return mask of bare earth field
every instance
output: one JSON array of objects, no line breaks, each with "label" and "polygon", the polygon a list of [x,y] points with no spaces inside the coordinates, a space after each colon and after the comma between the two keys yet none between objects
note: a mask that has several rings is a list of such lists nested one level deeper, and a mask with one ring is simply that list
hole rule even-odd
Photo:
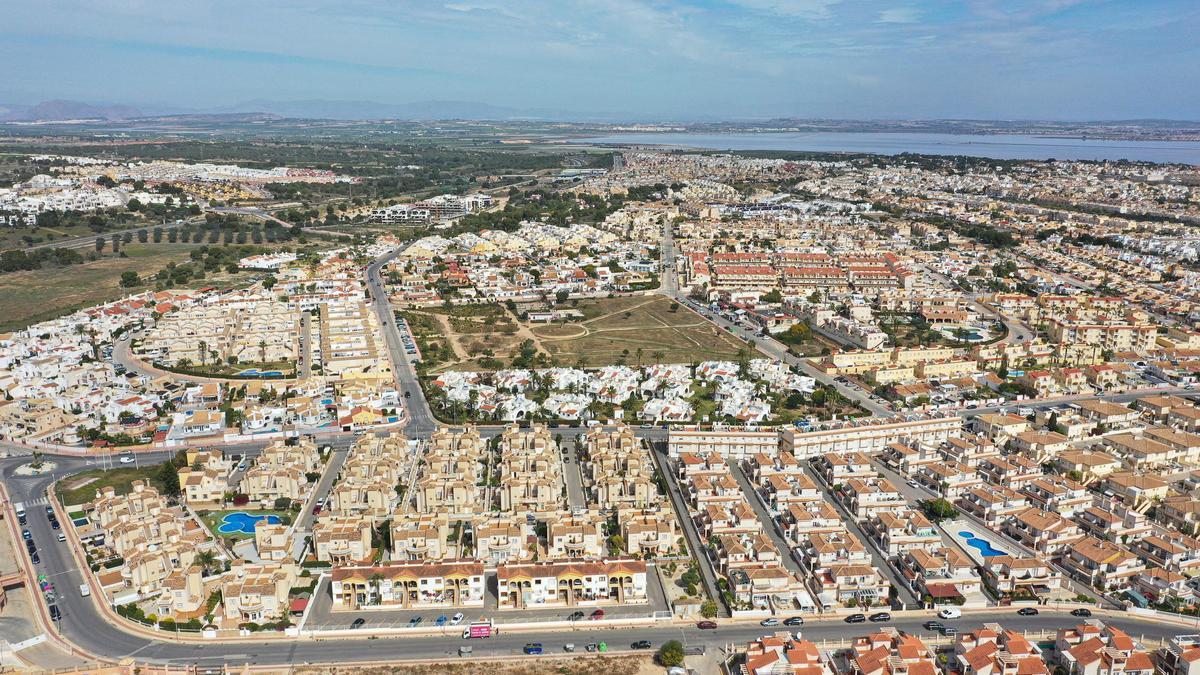
[{"label": "bare earth field", "polygon": [[623,363],[630,365],[657,363],[688,363],[697,361],[735,358],[739,350],[747,348],[743,342],[717,329],[701,317],[680,305],[672,312],[672,301],[662,295],[627,297],[580,302],[578,308],[586,317],[582,323],[532,327],[531,332],[538,337],[542,347],[561,362],[571,364],[581,362],[590,367]]},{"label": "bare earth field", "polygon": [[717,359],[734,359],[746,345],[738,339],[718,330],[700,316],[664,297],[654,294],[580,301],[570,306],[585,315],[582,321],[548,324],[522,321],[500,303],[448,307],[429,307],[404,313],[423,347],[424,357],[432,372],[451,370],[487,370],[508,366],[522,343],[529,340],[537,351],[549,357],[557,365],[595,367],[618,364],[634,366],[655,363],[687,363]]}]

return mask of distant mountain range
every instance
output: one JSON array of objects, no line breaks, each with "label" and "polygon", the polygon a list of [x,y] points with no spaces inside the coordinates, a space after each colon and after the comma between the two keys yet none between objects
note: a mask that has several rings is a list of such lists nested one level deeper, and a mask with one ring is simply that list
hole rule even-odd
[{"label": "distant mountain range", "polygon": [[128,119],[143,116],[143,112],[138,108],[126,105],[100,105],[68,100],[51,100],[32,105],[18,105],[0,104],[0,121],[52,121],[75,120],[115,120]]},{"label": "distant mountain range", "polygon": [[108,105],[66,100],[47,101],[34,105],[0,105],[0,122],[17,122],[83,120],[122,120],[200,115],[244,115],[256,113],[287,118],[349,120],[393,119],[402,120],[497,120],[544,119],[586,121],[623,119],[618,115],[590,114],[542,108],[518,109],[470,101],[439,101],[435,100],[396,104],[367,101],[330,100],[320,99],[281,101],[259,99],[226,106],[203,109],[189,109],[180,107],[156,106],[152,109],[129,105]]},{"label": "distant mountain range", "polygon": [[1126,126],[1132,130],[1168,130],[1183,131],[1190,136],[1200,133],[1200,122],[1157,119],[1074,121],[940,119],[911,120],[871,120],[782,117],[743,118],[722,118],[700,114],[686,121],[627,113],[605,112],[584,113],[552,108],[513,108],[472,101],[432,100],[403,103],[318,99],[284,101],[257,99],[213,108],[189,108],[167,105],[100,104],[69,100],[51,100],[32,105],[0,104],[0,122],[126,121],[169,122],[182,124],[286,119],[313,120],[457,120],[511,122],[526,120],[606,124],[655,123],[680,124],[694,131],[780,130],[801,131],[933,131],[949,133],[1113,133]]}]

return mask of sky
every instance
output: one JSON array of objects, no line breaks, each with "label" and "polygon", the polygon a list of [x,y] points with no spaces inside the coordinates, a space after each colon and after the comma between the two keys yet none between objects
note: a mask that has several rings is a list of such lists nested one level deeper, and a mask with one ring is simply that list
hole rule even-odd
[{"label": "sky", "polygon": [[1200,0],[293,0],[0,0],[0,103],[27,104],[53,99],[202,110],[229,108],[252,100],[364,100],[392,103],[444,100],[473,101],[512,108],[620,115],[633,121],[789,117],[857,119],[924,119],[937,118],[1089,120],[1140,118],[1200,119]]}]

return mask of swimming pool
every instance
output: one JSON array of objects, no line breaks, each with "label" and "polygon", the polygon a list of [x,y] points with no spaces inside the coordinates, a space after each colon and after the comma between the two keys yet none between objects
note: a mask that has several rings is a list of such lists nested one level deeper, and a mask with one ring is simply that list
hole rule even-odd
[{"label": "swimming pool", "polygon": [[957,533],[963,538],[966,544],[976,549],[985,557],[1007,555],[1007,552],[997,549],[988,541],[978,537],[972,532],[968,530],[962,530]]},{"label": "swimming pool", "polygon": [[280,377],[284,374],[279,370],[261,371],[254,368],[239,371],[236,376],[245,377]]},{"label": "swimming pool", "polygon": [[225,514],[217,528],[218,534],[232,534],[236,533],[253,534],[257,523],[264,518],[270,524],[276,524],[282,521],[275,515],[252,515],[245,512],[233,512]]}]

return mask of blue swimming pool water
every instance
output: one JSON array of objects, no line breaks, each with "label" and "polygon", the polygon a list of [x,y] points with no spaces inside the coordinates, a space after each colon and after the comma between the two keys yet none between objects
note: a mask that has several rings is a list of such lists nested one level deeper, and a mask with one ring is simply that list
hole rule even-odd
[{"label": "blue swimming pool water", "polygon": [[277,377],[282,376],[282,372],[277,370],[262,371],[252,368],[238,372],[237,375],[243,377]]},{"label": "blue swimming pool water", "polygon": [[989,541],[978,537],[969,531],[961,531],[957,533],[965,539],[966,544],[978,550],[984,557],[1008,555],[1006,552],[995,548]]},{"label": "blue swimming pool water", "polygon": [[280,522],[279,517],[274,515],[259,516],[253,515],[243,512],[232,512],[224,515],[220,524],[216,531],[221,534],[229,534],[238,533],[253,534],[257,522],[264,519],[270,524],[275,524]]}]

